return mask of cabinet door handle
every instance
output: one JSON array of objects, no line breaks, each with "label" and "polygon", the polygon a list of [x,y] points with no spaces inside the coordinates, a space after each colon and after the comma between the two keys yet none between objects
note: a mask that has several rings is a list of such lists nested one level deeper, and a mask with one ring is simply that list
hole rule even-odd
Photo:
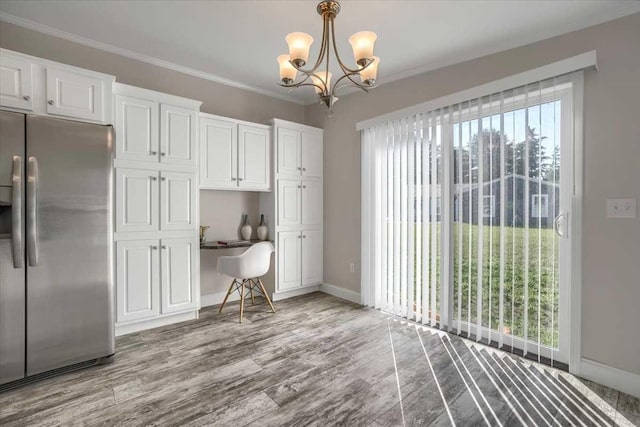
[{"label": "cabinet door handle", "polygon": [[242,178],[238,178],[238,181],[242,181],[244,179]]},{"label": "cabinet door handle", "polygon": [[302,170],[302,168],[301,167],[297,167],[298,170]]},{"label": "cabinet door handle", "polygon": [[54,105],[55,104],[54,100],[48,100],[48,102],[46,102],[50,105]]},{"label": "cabinet door handle", "polygon": [[301,237],[305,238],[308,236],[304,235]]},{"label": "cabinet door handle", "polygon": [[24,97],[23,95],[23,99],[26,101],[29,101],[30,100],[30,96],[26,95]]},{"label": "cabinet door handle", "polygon": [[302,188],[305,189],[306,189],[306,185],[303,185]]},{"label": "cabinet door handle", "polygon": [[158,246],[156,245],[152,245],[151,248],[153,250],[157,250],[158,248]]},{"label": "cabinet door handle", "polygon": [[300,235],[298,235],[298,238],[300,239],[303,237]]},{"label": "cabinet door handle", "polygon": [[162,249],[167,249],[167,246],[166,245],[162,245],[161,248]]},{"label": "cabinet door handle", "polygon": [[236,181],[238,179],[234,177],[231,178],[232,181]]},{"label": "cabinet door handle", "polygon": [[161,156],[166,156],[166,152],[161,152]]},{"label": "cabinet door handle", "polygon": [[297,188],[302,188],[302,186],[300,185],[298,185]]},{"label": "cabinet door handle", "polygon": [[166,181],[166,177],[161,177],[161,181]]},{"label": "cabinet door handle", "polygon": [[306,167],[305,169],[303,166],[302,171],[306,171]]},{"label": "cabinet door handle", "polygon": [[153,176],[150,177],[152,181],[157,181],[157,177]]},{"label": "cabinet door handle", "polygon": [[157,155],[157,151],[152,151],[151,150],[150,155]]}]

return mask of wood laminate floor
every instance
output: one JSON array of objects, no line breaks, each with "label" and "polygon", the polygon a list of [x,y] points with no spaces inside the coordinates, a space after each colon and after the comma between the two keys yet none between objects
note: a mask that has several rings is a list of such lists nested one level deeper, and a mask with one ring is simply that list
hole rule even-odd
[{"label": "wood laminate floor", "polygon": [[640,423],[640,407],[638,399],[564,373],[475,343],[398,319],[318,292],[276,303],[277,314],[270,314],[265,303],[248,307],[244,323],[238,324],[238,303],[229,304],[221,316],[215,306],[201,310],[201,319],[120,337],[117,341],[117,357],[113,364],[78,371],[0,394],[0,423],[3,427],[33,425],[177,425],[266,426],[337,425],[360,426],[446,425],[632,425]]}]

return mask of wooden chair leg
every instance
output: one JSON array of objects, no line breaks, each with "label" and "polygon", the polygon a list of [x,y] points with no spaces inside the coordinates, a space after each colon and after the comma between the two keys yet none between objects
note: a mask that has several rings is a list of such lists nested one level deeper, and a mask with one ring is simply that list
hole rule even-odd
[{"label": "wooden chair leg", "polygon": [[250,283],[249,286],[249,290],[252,303],[252,305],[255,305],[254,295],[253,293],[253,289],[255,285],[255,282],[251,279],[249,279]]},{"label": "wooden chair leg", "polygon": [[221,313],[224,306],[227,301],[228,298],[232,292],[233,288],[236,283],[236,279],[234,278],[223,301],[221,307],[220,305],[219,313]]},{"label": "wooden chair leg", "polygon": [[276,312],[274,307],[263,284],[261,281],[262,280],[258,278],[257,280],[260,287],[262,291],[264,296],[268,303],[273,313],[275,313]]},{"label": "wooden chair leg", "polygon": [[243,280],[240,286],[241,286],[240,301],[240,323],[242,323],[243,315],[244,311],[245,291],[245,284],[246,280]]}]

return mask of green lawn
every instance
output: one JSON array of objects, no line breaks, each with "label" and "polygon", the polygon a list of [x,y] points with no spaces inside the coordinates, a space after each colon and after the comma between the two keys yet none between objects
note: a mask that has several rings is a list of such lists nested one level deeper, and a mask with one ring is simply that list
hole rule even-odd
[{"label": "green lawn", "polygon": [[[538,329],[540,329],[540,343],[548,346],[558,347],[558,270],[557,266],[558,252],[558,243],[556,235],[552,229],[539,229],[531,227],[529,231],[528,244],[526,244],[524,228],[506,228],[504,238],[504,294],[503,332],[519,337],[524,337],[525,283],[527,283],[528,318],[527,335],[530,340],[538,342]],[[479,235],[482,230],[484,259],[481,266],[482,288],[482,324],[497,331],[499,327],[500,275],[500,226],[480,226],[461,223],[453,223],[453,315],[454,321],[458,316],[458,304],[461,308],[461,321],[477,324],[478,274],[478,247]],[[436,279],[438,294],[440,290],[440,249],[438,244]],[[439,240],[440,230],[440,223],[434,223],[430,227]],[[459,233],[462,233],[461,258],[459,250],[460,246]],[[416,224],[416,239],[422,227]],[[462,298],[457,295],[460,289]]]}]

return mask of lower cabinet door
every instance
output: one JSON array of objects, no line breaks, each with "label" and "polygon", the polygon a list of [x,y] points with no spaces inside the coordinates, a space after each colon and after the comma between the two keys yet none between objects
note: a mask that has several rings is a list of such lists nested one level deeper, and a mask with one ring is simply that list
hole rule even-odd
[{"label": "lower cabinet door", "polygon": [[116,242],[117,308],[117,319],[118,323],[149,318],[159,315],[160,309],[159,245],[158,240],[133,240],[131,241],[120,241]]},{"label": "lower cabinet door", "polygon": [[196,261],[195,263],[196,250],[199,250],[197,239],[188,237],[186,238],[174,238],[161,240],[161,272],[162,294],[162,314],[178,312],[191,309],[196,309],[198,302],[196,272]]},{"label": "lower cabinet door", "polygon": [[321,283],[323,279],[323,236],[321,230],[304,230],[302,233],[302,284],[303,286]]},{"label": "lower cabinet door", "polygon": [[300,231],[292,231],[290,232],[279,232],[277,245],[278,249],[278,291],[301,287],[301,257],[302,235]]}]

